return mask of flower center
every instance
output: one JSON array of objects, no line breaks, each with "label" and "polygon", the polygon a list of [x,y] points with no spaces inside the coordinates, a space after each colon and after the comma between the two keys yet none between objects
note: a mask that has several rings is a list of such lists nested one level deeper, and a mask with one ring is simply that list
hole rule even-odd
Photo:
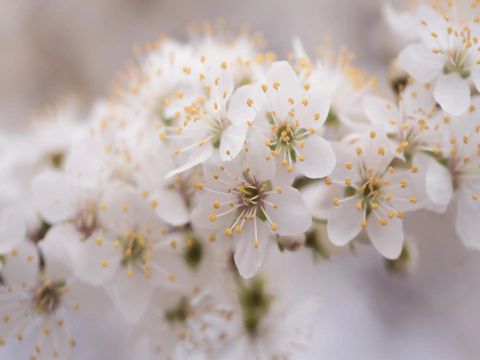
[{"label": "flower center", "polygon": [[65,282],[61,281],[57,281],[52,283],[46,282],[35,290],[33,299],[35,311],[40,314],[51,314],[55,312],[61,304],[62,296],[65,290],[66,286]]},{"label": "flower center", "polygon": [[264,200],[267,192],[271,190],[272,188],[271,182],[269,181],[260,182],[255,179],[251,178],[248,174],[244,174],[245,178],[244,182],[236,187],[232,192],[237,195],[239,204],[242,204],[242,209],[249,209],[257,207],[262,204],[262,200]]},{"label": "flower center", "polygon": [[212,118],[209,122],[210,136],[212,136],[212,143],[215,148],[219,148],[222,134],[224,130],[229,127],[231,123],[229,119],[222,117],[214,117],[216,118]]},{"label": "flower center", "polygon": [[168,310],[166,310],[165,315],[166,320],[170,323],[184,323],[191,314],[192,316],[193,310],[191,307],[187,298],[186,297],[182,297],[178,304],[174,307]]},{"label": "flower center", "polygon": [[84,210],[80,211],[77,215],[75,219],[75,227],[77,231],[81,234],[83,239],[90,237],[99,227],[99,225],[96,208],[95,206],[89,206]]},{"label": "flower center", "polygon": [[186,263],[191,269],[195,270],[200,264],[203,258],[203,248],[201,242],[192,235],[187,238],[187,246],[184,252],[184,259]]},{"label": "flower center", "polygon": [[444,73],[447,74],[454,73],[458,73],[462,78],[466,78],[470,76],[470,59],[466,49],[457,49],[449,52],[447,58],[447,62],[444,68]]},{"label": "flower center", "polygon": [[281,125],[278,129],[276,135],[278,143],[285,146],[289,146],[294,140],[294,128],[288,123]]},{"label": "flower center", "polygon": [[270,309],[271,304],[274,299],[273,295],[267,292],[265,284],[262,278],[256,277],[252,281],[239,283],[239,300],[243,317],[244,326],[248,334],[253,335],[257,333],[259,325],[261,321]]},{"label": "flower center", "polygon": [[128,232],[126,236],[123,239],[123,257],[121,263],[124,267],[131,264],[144,263],[145,259],[147,246],[144,237],[140,233],[136,232]]}]

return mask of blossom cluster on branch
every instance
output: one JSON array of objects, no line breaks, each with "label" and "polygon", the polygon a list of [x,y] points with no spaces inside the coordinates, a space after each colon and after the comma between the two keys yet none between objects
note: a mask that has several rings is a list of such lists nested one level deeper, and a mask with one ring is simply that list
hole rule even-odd
[{"label": "blossom cluster on branch", "polygon": [[[336,54],[325,46],[313,58],[296,39],[287,61],[261,50],[255,38],[246,34],[235,37],[207,33],[184,43],[165,38],[145,45],[121,75],[110,99],[98,101],[86,117],[69,102],[47,111],[34,122],[31,129],[20,134],[1,133],[0,298],[0,346],[12,342],[28,344],[32,359],[70,358],[77,345],[74,322],[81,317],[100,319],[112,309],[123,317],[130,334],[128,345],[132,359],[182,359],[198,353],[208,358],[290,358],[304,347],[312,332],[319,301],[311,296],[286,301],[292,294],[281,284],[281,275],[263,264],[268,253],[307,249],[327,258],[326,241],[338,246],[362,244],[372,245],[393,269],[410,256],[409,242],[405,242],[404,219],[408,212],[423,209],[442,214],[451,203],[457,210],[452,224],[466,247],[480,249],[480,13],[474,1],[444,1],[432,6],[419,5],[401,17],[413,23],[414,40],[398,55],[394,92],[380,95],[375,80],[353,65],[351,53],[344,49]],[[284,271],[297,271],[285,260]]]}]

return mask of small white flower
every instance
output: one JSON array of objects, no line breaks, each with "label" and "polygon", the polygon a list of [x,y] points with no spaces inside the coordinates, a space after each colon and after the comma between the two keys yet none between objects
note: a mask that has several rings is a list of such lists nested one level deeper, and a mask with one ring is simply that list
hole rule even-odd
[{"label": "small white flower", "polygon": [[471,86],[480,91],[480,53],[476,41],[479,35],[478,24],[457,22],[454,17],[444,16],[430,7],[420,5],[416,13],[416,18],[418,22],[418,31],[422,42],[409,45],[399,56],[399,64],[414,78],[422,82],[432,82],[434,89],[433,93],[435,99],[446,112],[453,115],[460,115],[467,110],[471,102]]},{"label": "small white flower", "polygon": [[[100,201],[99,208],[99,218],[103,235],[89,241],[81,242],[84,250],[77,253],[76,257],[79,264],[79,275],[95,284],[102,283],[107,284],[112,290],[112,295],[120,311],[129,322],[136,322],[144,314],[154,289],[158,286],[175,282],[176,278],[175,272],[176,268],[169,266],[160,259],[166,253],[175,252],[175,245],[167,236],[170,230],[156,215],[152,208],[136,188],[119,183],[112,183],[105,191]],[[52,233],[48,232],[46,242]]]},{"label": "small white flower", "polygon": [[197,206],[192,213],[192,223],[199,229],[209,230],[211,241],[217,237],[224,238],[234,237],[236,245],[234,259],[241,275],[247,278],[253,276],[261,267],[271,233],[288,236],[301,234],[311,226],[311,215],[302,200],[299,192],[290,186],[277,186],[274,162],[270,153],[264,145],[260,133],[256,132],[250,137],[250,142],[244,152],[236,160],[205,169],[205,181],[197,184],[197,188],[201,191]]},{"label": "small white flower", "polygon": [[173,155],[177,158],[181,165],[168,173],[167,178],[176,175],[204,162],[217,153],[222,161],[229,161],[236,157],[242,148],[247,134],[248,123],[253,121],[255,114],[254,110],[247,106],[243,106],[248,100],[248,88],[242,87],[235,89],[232,73],[227,63],[223,62],[218,67],[212,68],[205,66],[204,70],[189,76],[198,76],[199,86],[202,90],[191,102],[185,106],[178,124],[174,126],[160,128],[160,138],[172,141],[175,148]]},{"label": "small white flower", "polygon": [[330,193],[334,207],[328,214],[327,231],[330,241],[339,246],[345,245],[356,237],[365,228],[369,238],[374,247],[385,257],[393,259],[400,255],[404,239],[402,220],[405,212],[418,208],[417,198],[414,194],[414,181],[419,181],[414,177],[419,168],[413,164],[409,170],[402,170],[391,165],[394,158],[394,151],[391,143],[384,132],[379,130],[372,130],[357,142],[347,147],[337,147],[337,153],[338,163],[330,178],[325,179],[325,184],[330,187]]},{"label": "small white flower", "polygon": [[395,152],[410,164],[413,162],[419,165],[419,178],[425,178],[425,182],[418,182],[419,188],[418,193],[423,194],[422,201],[428,209],[438,212],[445,211],[450,201],[452,194],[452,188],[448,170],[436,160],[442,148],[446,130],[444,123],[444,114],[437,108],[432,96],[432,90],[430,84],[423,85],[415,83],[407,86],[399,96],[398,105],[376,96],[367,96],[364,101],[365,112],[374,125],[383,127],[395,144]]},{"label": "small white flower", "polygon": [[320,49],[318,57],[314,60],[311,60],[304,49],[299,39],[294,41],[294,52],[297,59],[297,67],[304,83],[309,83],[313,84],[331,97],[331,106],[326,121],[326,136],[335,139],[339,139],[353,130],[360,130],[370,125],[363,111],[362,101],[367,94],[369,94],[375,85],[375,78],[368,78],[362,70],[352,65],[353,54],[344,47],[337,55],[327,47]]},{"label": "small white flower", "polygon": [[89,286],[73,278],[68,265],[68,254],[64,253],[61,248],[49,246],[41,246],[45,267],[41,269],[37,250],[34,245],[28,242],[23,242],[6,257],[2,272],[6,282],[0,288],[0,298],[2,306],[0,313],[0,344],[5,345],[7,341],[16,341],[30,343],[32,347],[31,356],[36,359],[51,358],[68,359],[77,341],[73,332],[75,320],[80,316],[98,316],[105,312],[109,305],[108,299],[102,289]]},{"label": "small white flower", "polygon": [[320,136],[321,128],[327,117],[330,105],[330,97],[309,83],[302,85],[298,76],[289,64],[283,60],[272,64],[266,74],[266,82],[262,84],[255,84],[244,86],[245,91],[249,94],[243,107],[255,109],[257,113],[255,124],[249,124],[261,130],[265,138],[265,145],[269,148],[272,155],[278,159],[277,176],[285,179],[287,183],[293,179],[295,167],[302,174],[310,178],[320,178],[329,174],[335,165],[335,155],[329,142]]},{"label": "small white flower", "polygon": [[479,221],[480,215],[480,124],[479,120],[480,102],[477,96],[473,101],[473,108],[463,116],[451,118],[446,125],[448,128],[448,136],[445,137],[445,142],[442,152],[446,165],[450,172],[450,179],[456,193],[457,201],[456,231],[466,246],[471,248],[480,249],[479,237],[480,227]]},{"label": "small white flower", "polygon": [[259,275],[251,280],[242,280],[237,282],[237,303],[239,316],[236,316],[227,341],[224,345],[224,349],[220,353],[220,358],[237,359],[256,359],[260,360],[293,358],[304,350],[311,338],[315,317],[318,310],[318,301],[312,297],[297,299],[295,303],[286,302],[284,298],[277,298],[283,294],[272,292],[268,278]]},{"label": "small white flower", "polygon": [[[209,353],[216,350],[226,341],[227,331],[231,324],[234,314],[232,307],[227,305],[223,305],[207,290],[199,286],[195,286],[190,289],[184,290],[167,290],[157,291],[151,304],[144,317],[134,331],[135,343],[146,337],[145,358],[160,359],[186,359],[195,354]],[[135,356],[139,355],[137,349]]]}]

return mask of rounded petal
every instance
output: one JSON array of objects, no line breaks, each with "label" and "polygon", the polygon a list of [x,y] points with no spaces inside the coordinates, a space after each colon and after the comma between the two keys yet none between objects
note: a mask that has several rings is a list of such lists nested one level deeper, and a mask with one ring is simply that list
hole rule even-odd
[{"label": "rounded petal", "polygon": [[298,235],[308,230],[312,223],[312,217],[310,211],[303,201],[303,200],[299,191],[291,187],[283,187],[280,193],[277,191],[267,197],[267,201],[277,206],[267,206],[265,210],[272,222],[276,224],[278,228],[275,232],[283,236],[293,236]]},{"label": "rounded petal", "polygon": [[336,164],[336,156],[330,143],[316,134],[305,139],[304,146],[299,151],[303,157],[303,161],[297,161],[297,167],[301,173],[310,178],[321,178],[331,174]]},{"label": "rounded petal", "polygon": [[[265,257],[266,248],[267,248],[269,240],[269,235],[268,228],[257,219],[253,221],[248,221],[242,232],[238,237],[237,241],[237,245],[235,249],[234,260],[240,274],[244,278],[251,278],[258,272],[262,265]],[[254,221],[257,221],[257,240],[255,237]]]},{"label": "rounded petal", "polygon": [[365,112],[371,123],[375,125],[379,125],[383,126],[386,132],[394,132],[397,128],[396,124],[398,124],[400,120],[400,115],[397,106],[386,100],[376,96],[368,95],[364,98],[363,104]]},{"label": "rounded petal", "polygon": [[211,157],[213,151],[213,147],[211,143],[207,143],[201,146],[200,146],[189,154],[187,158],[182,165],[167,173],[165,178],[168,179],[172,177],[190,169],[197,165],[201,164]]},{"label": "rounded petal", "polygon": [[103,233],[98,233],[85,240],[77,243],[75,257],[73,257],[76,275],[81,280],[94,285],[98,285],[105,284],[113,278],[118,270],[121,260],[121,253],[119,249],[115,248],[114,242],[109,240]]},{"label": "rounded petal", "polygon": [[472,78],[476,89],[480,92],[480,67],[478,66],[472,71],[471,78]]},{"label": "rounded petal", "polygon": [[273,179],[275,171],[275,166],[273,158],[271,156],[270,151],[264,142],[265,140],[263,136],[260,131],[256,131],[250,136],[250,140],[248,144],[248,149],[245,160],[244,164],[244,168],[249,168],[251,172],[257,179],[262,181],[269,180]]},{"label": "rounded petal", "polygon": [[233,159],[239,154],[243,147],[245,140],[247,132],[248,126],[247,124],[235,124],[237,125],[232,125],[223,131],[220,142],[219,151],[220,157],[222,161],[228,161]]},{"label": "rounded petal", "polygon": [[186,224],[189,220],[189,212],[184,199],[176,190],[165,190],[163,191],[159,191],[155,196],[158,200],[158,205],[155,210],[158,216],[164,221],[174,226],[180,226]]},{"label": "rounded petal", "polygon": [[327,224],[327,234],[329,239],[334,245],[343,246],[356,237],[362,231],[361,224],[363,217],[363,212],[358,210],[355,206],[358,200],[354,197],[343,202],[336,206],[329,212]]},{"label": "rounded petal", "polygon": [[398,218],[388,219],[386,225],[383,225],[377,217],[372,212],[367,221],[367,228],[366,228],[368,236],[371,242],[380,254],[389,259],[395,259],[399,257],[403,248],[404,237],[402,221]]},{"label": "rounded petal", "polygon": [[5,256],[5,262],[2,266],[2,274],[6,283],[12,285],[18,285],[24,283],[28,285],[32,285],[36,283],[38,277],[39,267],[39,255],[37,249],[34,244],[29,241],[23,241],[18,244],[12,249],[11,253]]},{"label": "rounded petal", "polygon": [[266,101],[266,97],[260,88],[258,84],[243,85],[237,89],[232,96],[229,101],[227,115],[228,119],[232,122],[233,125],[245,125],[250,121],[254,121],[257,114],[263,107]]},{"label": "rounded petal", "polygon": [[45,220],[51,223],[54,223],[66,220],[70,218],[74,215],[75,209],[73,202],[72,192],[67,175],[61,172],[50,170],[52,171],[47,171],[35,177],[32,183],[32,189],[34,202],[40,213]]},{"label": "rounded petal", "polygon": [[72,304],[79,304],[75,313],[76,314],[83,318],[88,318],[97,319],[100,317],[105,317],[108,312],[112,310],[112,304],[110,299],[107,295],[102,287],[93,286],[75,279],[69,283],[69,291],[65,296],[67,301]]},{"label": "rounded petal", "polygon": [[441,75],[437,80],[435,84],[433,93],[435,100],[439,103],[443,110],[452,115],[457,116],[463,114],[468,108],[471,102],[471,97],[469,85],[467,80],[462,78],[456,73],[451,73],[447,75]]},{"label": "rounded petal", "polygon": [[460,191],[458,198],[458,203],[456,219],[456,230],[465,246],[469,248],[480,250],[480,208],[480,201],[474,201],[469,193],[465,191]]},{"label": "rounded petal", "polygon": [[426,189],[426,193],[428,197],[437,209],[441,212],[445,211],[453,196],[453,184],[450,171],[444,166],[434,159],[430,158],[425,175]]},{"label": "rounded petal", "polygon": [[24,240],[26,233],[26,222],[22,210],[15,206],[10,206],[3,209],[0,214],[0,254],[6,253],[11,251],[14,247]]},{"label": "rounded petal", "polygon": [[288,113],[292,108],[292,106],[289,102],[289,99],[297,100],[301,98],[302,90],[299,78],[291,66],[287,61],[278,61],[273,63],[266,73],[268,90],[267,88],[267,94],[272,110],[276,112],[279,118],[285,118]]},{"label": "rounded petal", "polygon": [[329,112],[331,103],[331,99],[329,95],[323,91],[317,88],[313,88],[308,91],[306,91],[300,101],[295,107],[295,116],[299,119],[301,126],[308,129],[312,128],[317,129],[325,122]]},{"label": "rounded petal", "polygon": [[415,79],[421,82],[428,82],[432,80],[440,74],[444,65],[444,61],[442,57],[434,53],[422,44],[409,44],[400,54],[398,58],[398,64],[411,76]]},{"label": "rounded petal", "polygon": [[145,312],[150,301],[151,296],[153,292],[152,282],[145,277],[142,272],[135,272],[133,276],[129,277],[126,271],[121,271],[117,276],[113,284],[113,291],[115,299],[120,311],[128,322],[133,323],[137,322]]},{"label": "rounded petal", "polygon": [[134,230],[139,227],[143,228],[145,220],[149,218],[153,210],[137,189],[129,185],[118,183],[114,183],[106,189],[101,200],[101,205],[102,209],[99,214],[100,222],[106,229],[116,234]]}]

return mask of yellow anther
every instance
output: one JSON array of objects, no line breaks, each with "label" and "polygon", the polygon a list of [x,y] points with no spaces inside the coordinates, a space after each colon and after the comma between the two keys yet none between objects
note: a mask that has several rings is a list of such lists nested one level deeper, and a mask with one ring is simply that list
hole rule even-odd
[{"label": "yellow anther", "polygon": [[345,169],[346,167],[349,171],[350,170],[354,167],[353,166],[352,162],[347,162],[345,165]]},{"label": "yellow anther", "polygon": [[373,129],[371,132],[370,130],[370,138],[373,139],[376,137],[376,133]]},{"label": "yellow anther", "polygon": [[212,213],[213,214],[210,214],[208,218],[210,222],[211,221],[212,222],[216,220],[217,218],[216,214]]},{"label": "yellow anther", "polygon": [[407,186],[407,180],[402,180],[400,181],[401,187],[402,188],[406,188]]},{"label": "yellow anther", "polygon": [[105,260],[101,260],[101,265],[103,268],[107,268],[109,265],[109,264],[108,260],[104,259]]},{"label": "yellow anther", "polygon": [[350,186],[352,183],[352,179],[350,178],[346,178],[345,181],[345,185]]},{"label": "yellow anther", "polygon": [[332,200],[332,201],[335,206],[339,206],[340,204],[340,200],[336,197],[335,196]]},{"label": "yellow anther", "polygon": [[416,197],[412,197],[408,200],[412,203],[416,203],[417,201]]},{"label": "yellow anther", "polygon": [[332,183],[332,182],[331,178],[327,177],[326,176],[325,181],[324,179],[326,185],[331,185]]},{"label": "yellow anther", "polygon": [[200,182],[197,182],[195,185],[195,186],[197,190],[201,190],[204,189],[204,184]]},{"label": "yellow anther", "polygon": [[271,230],[273,231],[277,231],[278,227],[278,224],[274,223],[272,223],[271,226]]},{"label": "yellow anther", "polygon": [[214,201],[212,204],[212,207],[215,209],[219,209],[221,205],[222,204],[218,201]]},{"label": "yellow anther", "polygon": [[232,234],[232,230],[230,228],[226,228],[225,230],[225,234],[228,236],[231,236]]},{"label": "yellow anther", "polygon": [[261,243],[257,240],[255,240],[254,242],[254,246],[257,250],[259,248],[260,244]]}]

